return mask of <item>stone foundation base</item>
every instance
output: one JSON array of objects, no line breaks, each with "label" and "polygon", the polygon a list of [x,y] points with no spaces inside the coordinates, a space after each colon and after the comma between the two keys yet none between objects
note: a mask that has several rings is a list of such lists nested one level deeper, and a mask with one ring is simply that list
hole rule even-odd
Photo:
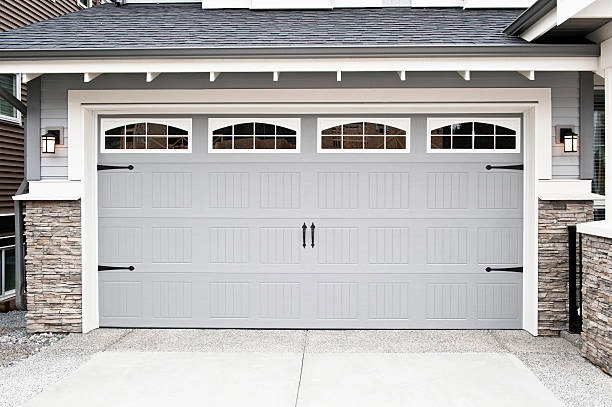
[{"label": "stone foundation base", "polygon": [[568,330],[568,318],[569,306],[568,297],[569,263],[568,255],[569,247],[568,226],[593,221],[593,201],[545,201],[539,200],[539,207],[538,243],[539,257],[538,309],[539,313],[539,334],[545,336],[558,336],[562,330]]},{"label": "stone foundation base", "polygon": [[587,235],[583,235],[583,286],[582,290],[583,296],[583,329],[582,336],[583,340],[582,355],[593,363],[599,366],[606,372],[612,375],[612,239]]},{"label": "stone foundation base", "polygon": [[25,216],[25,226],[27,247],[26,262],[26,274],[28,302],[28,310],[26,317],[28,332],[82,332],[81,279],[81,201],[32,201],[26,203]]}]

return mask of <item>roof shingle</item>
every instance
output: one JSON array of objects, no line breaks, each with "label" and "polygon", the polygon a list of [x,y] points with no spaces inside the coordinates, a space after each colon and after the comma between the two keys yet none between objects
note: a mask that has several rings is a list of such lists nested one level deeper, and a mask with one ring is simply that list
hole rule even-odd
[{"label": "roof shingle", "polygon": [[407,8],[353,8],[326,10],[273,10],[259,11],[243,9],[203,10],[200,3],[188,4],[129,4],[118,8],[110,4],[84,10],[0,34],[0,51],[33,50],[50,51],[76,50],[209,49],[280,48],[389,47],[438,46],[513,46],[530,45],[524,40],[506,35],[502,32],[523,10],[515,9]]}]

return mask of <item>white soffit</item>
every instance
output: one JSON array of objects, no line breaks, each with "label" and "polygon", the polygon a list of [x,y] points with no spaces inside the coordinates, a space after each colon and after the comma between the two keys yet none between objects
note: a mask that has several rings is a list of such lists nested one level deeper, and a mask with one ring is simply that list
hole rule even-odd
[{"label": "white soffit", "polygon": [[557,7],[558,11],[557,16],[557,24],[559,25],[571,18],[612,18],[612,2],[609,0],[557,0]]}]

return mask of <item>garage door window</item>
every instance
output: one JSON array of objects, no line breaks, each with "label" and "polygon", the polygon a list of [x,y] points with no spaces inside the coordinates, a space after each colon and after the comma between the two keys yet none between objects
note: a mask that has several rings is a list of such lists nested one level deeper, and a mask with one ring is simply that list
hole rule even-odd
[{"label": "garage door window", "polygon": [[451,152],[470,152],[505,153],[520,152],[520,119],[477,119],[463,118],[459,119],[443,118],[429,118],[428,123],[428,130],[429,138],[428,151],[436,153]]},{"label": "garage door window", "polygon": [[108,153],[169,152],[175,153],[186,152],[191,152],[191,119],[176,119],[141,118],[137,119],[101,119],[102,137],[101,150]]},{"label": "garage door window", "polygon": [[209,123],[209,152],[216,153],[292,153],[299,152],[299,135],[300,119],[242,119],[210,118]]},{"label": "garage door window", "polygon": [[343,119],[319,119],[319,134],[318,151],[325,153],[343,152],[348,153],[362,153],[409,152],[409,137],[410,119],[347,119]]}]

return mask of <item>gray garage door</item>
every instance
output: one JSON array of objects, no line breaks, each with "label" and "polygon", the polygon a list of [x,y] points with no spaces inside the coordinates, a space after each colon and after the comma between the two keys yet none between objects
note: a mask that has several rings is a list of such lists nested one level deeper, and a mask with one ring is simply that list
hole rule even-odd
[{"label": "gray garage door", "polygon": [[[522,274],[513,269],[522,266],[522,171],[511,166],[522,163],[522,153],[501,151],[479,152],[460,151],[462,139],[441,127],[432,133],[425,117],[412,117],[409,153],[331,153],[318,151],[317,118],[301,118],[300,153],[211,152],[206,118],[194,117],[190,152],[176,153],[144,150],[133,153],[112,150],[137,145],[138,139],[119,134],[104,141],[108,150],[99,154],[99,274],[101,327],[340,328],[522,328]],[[180,143],[180,136],[167,136],[166,143]],[[446,151],[428,151],[432,146]]]}]

